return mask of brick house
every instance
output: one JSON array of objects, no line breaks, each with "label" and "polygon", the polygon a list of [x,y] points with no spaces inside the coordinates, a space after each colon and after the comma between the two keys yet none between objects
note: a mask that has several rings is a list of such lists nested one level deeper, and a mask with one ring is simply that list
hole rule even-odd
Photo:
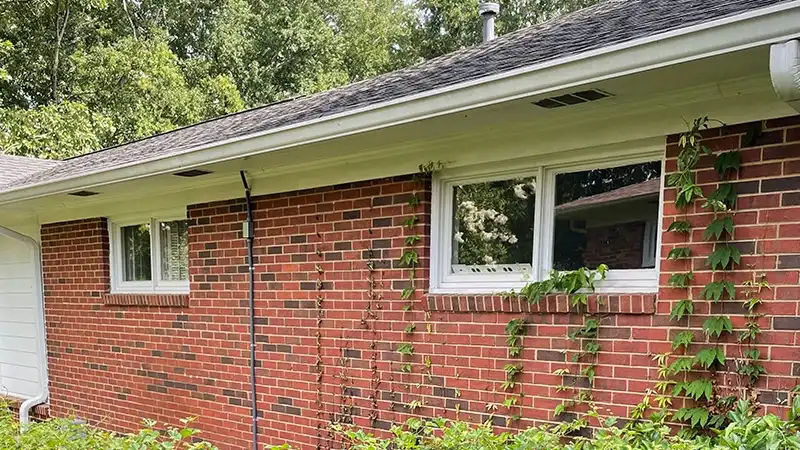
[{"label": "brick house", "polygon": [[[557,420],[552,411],[565,395],[555,388],[564,381],[552,371],[565,366],[566,332],[586,319],[555,294],[535,307],[496,295],[557,270],[603,261],[612,268],[590,303],[603,321],[594,398],[608,412],[625,418],[657,377],[653,355],[669,352],[676,325],[668,316],[673,304],[682,298],[666,281],[685,267],[665,256],[680,239],[664,229],[680,215],[665,177],[676,170],[676,135],[685,129],[683,118],[710,116],[729,125],[706,132],[706,143],[716,151],[742,149],[735,240],[743,255],[739,284],[756,272],[764,273],[772,288],[765,295],[761,351],[768,374],[757,385],[764,411],[778,412],[800,376],[800,169],[799,3],[775,0],[642,1],[614,0],[425,63],[327,92],[251,110],[64,161],[47,162],[0,156],[0,385],[5,395],[20,400],[23,421],[31,413],[78,417],[111,430],[130,431],[145,417],[169,423],[194,415],[205,437],[227,450],[287,442],[302,449],[337,446],[325,429],[332,422],[350,422],[379,432],[412,416],[441,416],[479,422],[488,418],[487,406],[503,402],[504,365],[509,362],[504,327],[510,319],[525,316],[528,323],[521,356],[519,419],[510,428]],[[410,244],[420,256],[409,298],[412,270],[398,262]],[[738,328],[744,325],[739,300],[720,304]],[[439,161],[445,166],[430,177],[415,177],[421,165]],[[719,182],[708,168],[698,177],[706,188]],[[401,343],[414,344],[411,357],[396,352]],[[700,249],[709,244],[693,235],[687,245]],[[498,410],[492,418],[502,427],[509,412]],[[710,272],[698,261],[695,276],[710,278]],[[698,209],[689,215],[700,223],[709,219]]]}]

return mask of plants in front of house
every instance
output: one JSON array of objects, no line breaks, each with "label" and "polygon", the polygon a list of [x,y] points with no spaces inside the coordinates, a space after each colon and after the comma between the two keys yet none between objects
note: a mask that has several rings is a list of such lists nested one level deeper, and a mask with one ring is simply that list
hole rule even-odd
[{"label": "plants in front of house", "polygon": [[588,437],[573,435],[575,424],[566,423],[550,426],[533,427],[514,433],[496,433],[488,422],[477,426],[458,421],[450,421],[442,418],[429,420],[411,419],[402,426],[393,427],[389,438],[378,438],[361,429],[338,427],[333,431],[342,436],[347,448],[351,450],[429,450],[438,449],[501,450],[773,450],[800,449],[800,403],[796,397],[786,420],[773,415],[756,416],[750,403],[746,400],[735,401],[727,415],[725,427],[708,436],[681,437],[671,434],[666,422],[667,415],[662,412],[656,414],[649,420],[633,420],[622,422],[613,417],[603,418],[595,413],[591,414],[597,425]]},{"label": "plants in front of house", "polygon": [[217,450],[212,444],[197,440],[199,431],[190,427],[193,419],[183,420],[181,427],[170,427],[158,431],[156,422],[148,420],[143,422],[143,428],[136,433],[128,435],[113,434],[90,426],[75,423],[68,419],[54,419],[22,425],[13,417],[8,405],[0,404],[0,449],[17,450],[183,450]]}]

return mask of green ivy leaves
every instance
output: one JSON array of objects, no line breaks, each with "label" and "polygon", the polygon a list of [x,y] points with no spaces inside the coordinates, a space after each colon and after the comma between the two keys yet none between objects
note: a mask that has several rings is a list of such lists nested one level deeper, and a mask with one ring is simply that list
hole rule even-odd
[{"label": "green ivy leaves", "polygon": [[673,338],[672,347],[673,350],[677,350],[681,347],[684,347],[684,349],[688,349],[694,338],[694,332],[686,330],[679,333]]},{"label": "green ivy leaves", "polygon": [[717,364],[722,365],[725,363],[725,355],[723,349],[719,347],[714,347],[712,348],[705,348],[699,351],[695,357],[695,362],[705,369],[709,369]]},{"label": "green ivy leaves", "polygon": [[723,292],[727,294],[729,298],[733,299],[735,296],[735,286],[731,281],[725,280],[712,282],[704,286],[700,294],[700,298],[714,302],[719,302],[722,298]]},{"label": "green ivy leaves", "polygon": [[688,299],[684,299],[676,303],[673,307],[670,314],[670,320],[677,321],[682,320],[683,318],[693,314],[694,309],[692,300]]},{"label": "green ivy leaves", "polygon": [[668,232],[687,233],[691,230],[691,223],[688,221],[675,221],[670,224],[667,230]]},{"label": "green ivy leaves", "polygon": [[718,244],[712,254],[707,257],[706,264],[713,270],[726,270],[732,263],[738,265],[741,261],[741,255],[738,248],[726,243]]},{"label": "green ivy leaves", "polygon": [[741,162],[741,154],[737,151],[732,151],[719,154],[716,159],[714,164],[714,168],[721,178],[727,178],[730,172],[735,172],[740,168]]},{"label": "green ivy leaves", "polygon": [[688,382],[678,382],[673,390],[673,395],[676,396],[684,395],[692,399],[697,401],[702,399],[711,400],[713,396],[713,384],[711,380],[703,378],[702,378]]},{"label": "green ivy leaves", "polygon": [[668,254],[667,258],[671,260],[686,259],[690,257],[691,253],[690,249],[687,247],[676,247],[671,250]]},{"label": "green ivy leaves", "polygon": [[714,219],[710,225],[706,229],[703,236],[705,240],[710,240],[712,237],[718,240],[726,232],[728,236],[732,235],[734,226],[732,217],[728,216],[718,218]]},{"label": "green ivy leaves", "polygon": [[726,316],[713,316],[705,320],[702,326],[703,331],[707,336],[712,337],[719,338],[723,332],[732,333],[733,331],[733,326],[730,318]]}]

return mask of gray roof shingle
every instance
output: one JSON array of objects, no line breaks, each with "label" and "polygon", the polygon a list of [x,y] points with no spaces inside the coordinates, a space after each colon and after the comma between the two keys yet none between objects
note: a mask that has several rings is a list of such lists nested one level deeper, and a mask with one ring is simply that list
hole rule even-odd
[{"label": "gray roof shingle", "polygon": [[122,166],[161,158],[185,152],[195,147],[307,121],[515,69],[729,16],[789,1],[783,0],[608,0],[594,6],[500,37],[495,40],[427,61],[418,65],[310,96],[256,108],[67,160],[57,166],[4,183],[0,179],[0,192],[96,173]]},{"label": "gray roof shingle", "polygon": [[0,154],[0,186],[31,175],[60,165],[63,162],[57,161],[40,159],[17,156]]}]

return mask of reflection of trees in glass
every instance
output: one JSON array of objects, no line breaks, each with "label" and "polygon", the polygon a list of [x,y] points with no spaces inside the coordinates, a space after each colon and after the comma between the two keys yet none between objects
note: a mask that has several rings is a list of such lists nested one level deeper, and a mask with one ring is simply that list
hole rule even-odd
[{"label": "reflection of trees in glass", "polygon": [[532,263],[533,220],[535,197],[535,183],[533,178],[496,181],[459,186],[454,188],[454,263],[472,265],[491,264]]},{"label": "reflection of trees in glass", "polygon": [[150,224],[144,224],[124,227],[121,229],[122,237],[122,244],[124,281],[147,281],[151,280],[151,255]]},{"label": "reflection of trees in glass", "polygon": [[[556,178],[556,206],[580,199],[615,190],[624,187],[644,182],[661,176],[661,161],[644,163],[618,167],[560,174]],[[553,264],[555,270],[569,270],[584,266],[583,255],[586,248],[586,234],[571,230],[569,220],[556,220],[555,226]]]},{"label": "reflection of trees in glass", "polygon": [[160,222],[160,229],[161,261],[161,279],[164,281],[175,281],[188,280],[188,225],[187,221],[173,221],[169,222]]}]

